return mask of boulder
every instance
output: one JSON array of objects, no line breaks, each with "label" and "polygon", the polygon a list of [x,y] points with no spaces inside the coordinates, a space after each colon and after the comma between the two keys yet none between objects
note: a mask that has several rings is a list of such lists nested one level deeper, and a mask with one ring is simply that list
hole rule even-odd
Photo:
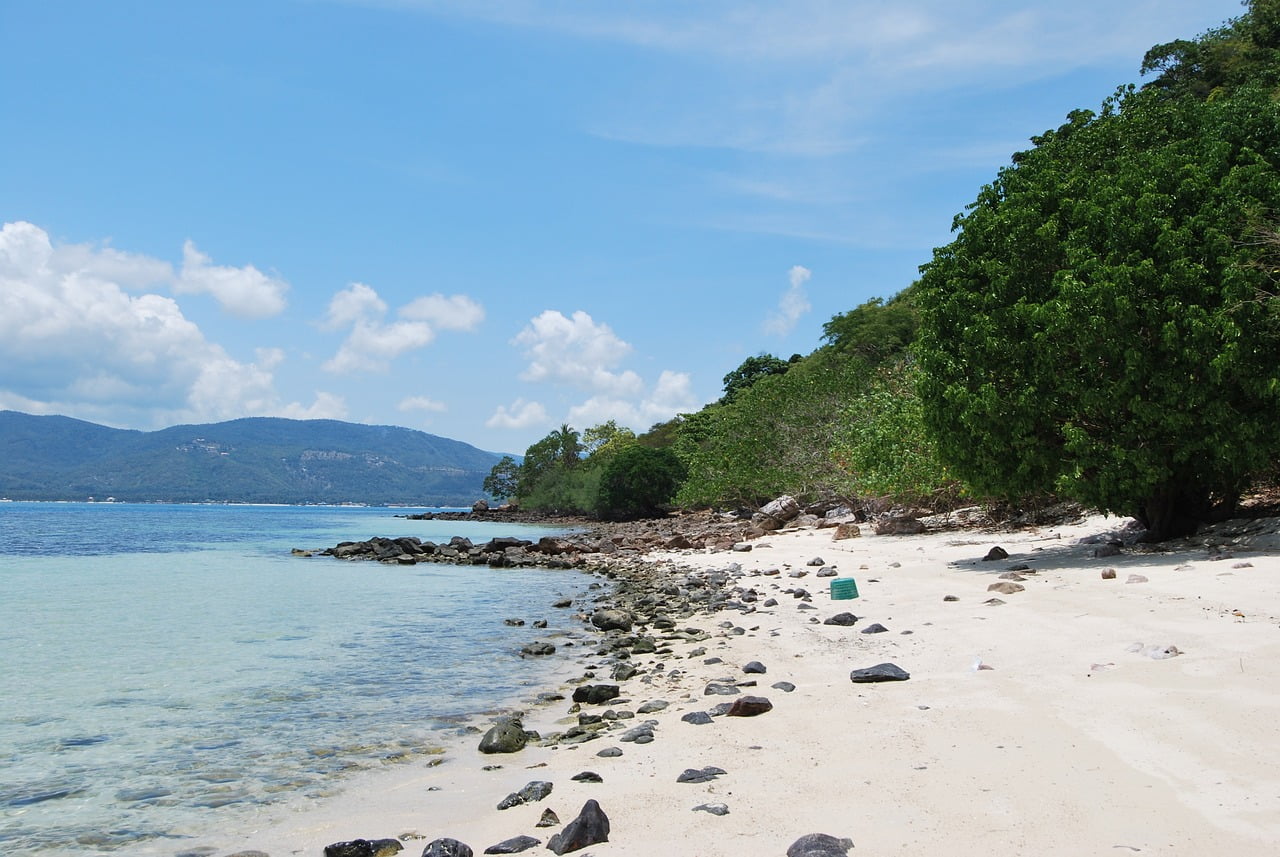
[{"label": "boulder", "polygon": [[522,852],[541,844],[541,840],[525,835],[521,835],[501,842],[485,849],[484,854],[512,854]]},{"label": "boulder", "polygon": [[593,626],[600,630],[605,631],[613,630],[630,631],[635,621],[634,615],[628,611],[618,609],[607,608],[594,611],[590,619]]},{"label": "boulder", "polygon": [[537,640],[529,643],[522,647],[521,652],[524,654],[534,656],[546,656],[554,654],[556,650],[555,645],[547,641]]},{"label": "boulder", "polygon": [[481,499],[473,503],[472,510],[473,513],[483,513],[489,511],[489,504],[485,499]]},{"label": "boulder", "polygon": [[520,751],[527,745],[528,737],[519,718],[508,717],[500,720],[484,734],[479,745],[479,752],[487,754],[512,753]]},{"label": "boulder", "polygon": [[747,717],[756,716],[771,711],[773,706],[767,698],[756,696],[744,696],[734,701],[726,716]]},{"label": "boulder", "polygon": [[834,529],[833,540],[844,540],[852,538],[860,537],[861,533],[859,526],[855,523],[849,522],[845,522],[836,525]]},{"label": "boulder", "polygon": [[872,667],[853,670],[850,675],[850,680],[854,683],[868,683],[894,681],[904,681],[909,679],[909,674],[893,663],[883,663]]},{"label": "boulder", "polygon": [[783,495],[768,503],[759,510],[760,515],[785,523],[799,516],[802,510],[797,501],[789,495]]},{"label": "boulder", "polygon": [[923,533],[926,528],[923,522],[911,516],[885,516],[876,521],[874,528],[877,535],[911,535]]},{"label": "boulder", "polygon": [[824,625],[845,626],[852,626],[858,621],[858,617],[852,613],[846,612],[842,612],[826,619],[823,623]]},{"label": "boulder", "polygon": [[572,695],[572,701],[578,703],[601,704],[618,697],[620,693],[619,685],[605,685],[583,685],[576,688]]},{"label": "boulder", "polygon": [[845,857],[854,844],[847,838],[838,838],[825,834],[817,833],[803,836],[790,846],[786,853],[786,857]]},{"label": "boulder", "polygon": [[424,849],[422,857],[473,857],[473,851],[469,846],[455,839],[449,838],[440,838],[433,841]]},{"label": "boulder", "polygon": [[379,839],[373,840],[358,839],[330,844],[324,848],[324,857],[390,857],[404,848],[397,839]]},{"label": "boulder", "polygon": [[607,816],[596,801],[592,799],[587,801],[578,816],[566,825],[562,831],[552,836],[546,847],[558,856],[585,848],[592,845],[607,842],[610,826]]}]

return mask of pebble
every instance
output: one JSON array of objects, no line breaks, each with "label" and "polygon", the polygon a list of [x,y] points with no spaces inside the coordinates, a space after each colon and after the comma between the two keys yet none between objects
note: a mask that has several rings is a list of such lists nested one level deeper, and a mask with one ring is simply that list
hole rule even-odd
[{"label": "pebble", "polygon": [[853,626],[858,620],[858,616],[848,612],[843,612],[830,617],[822,622],[825,625],[840,626]]},{"label": "pebble", "polygon": [[708,804],[701,804],[693,808],[693,811],[703,811],[718,816],[723,816],[729,814],[729,809],[727,805],[722,803],[710,803]]},{"label": "pebble", "polygon": [[879,623],[873,623],[865,628],[859,633],[867,634],[886,633],[889,629]]},{"label": "pebble", "polygon": [[681,717],[681,721],[697,725],[704,725],[713,722],[711,717],[706,711],[697,711],[687,713]]},{"label": "pebble", "polygon": [[726,770],[713,766],[708,766],[701,769],[685,769],[677,778],[677,783],[702,783],[714,780],[718,777],[727,774]]},{"label": "pebble", "polygon": [[893,681],[903,681],[909,679],[909,673],[892,663],[883,663],[871,667],[852,670],[850,680],[854,683],[867,683]]},{"label": "pebble", "polygon": [[742,672],[749,674],[763,674],[767,672],[767,668],[759,661],[750,661],[742,667]]},{"label": "pebble", "polygon": [[789,693],[794,691],[796,687],[793,683],[786,681],[779,681],[770,686],[774,689]]},{"label": "pebble", "polygon": [[541,840],[525,835],[521,835],[504,841],[485,849],[484,854],[512,854],[522,852],[541,844]]},{"label": "pebble", "polygon": [[597,752],[596,756],[603,758],[609,758],[618,757],[623,755],[623,749],[616,747],[608,747]]}]

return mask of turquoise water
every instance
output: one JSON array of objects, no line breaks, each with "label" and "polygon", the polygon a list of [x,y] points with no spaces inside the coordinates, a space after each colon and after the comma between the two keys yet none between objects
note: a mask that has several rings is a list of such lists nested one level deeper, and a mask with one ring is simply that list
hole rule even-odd
[{"label": "turquoise water", "polygon": [[546,529],[467,522],[409,521],[394,516],[414,510],[356,508],[0,503],[0,853],[76,855],[118,852],[172,838],[176,854],[184,837],[231,823],[237,809],[331,793],[346,772],[419,759],[465,716],[514,701],[549,675],[550,665],[520,660],[519,646],[541,632],[502,623],[508,617],[570,621],[550,603],[585,590],[591,578],[576,572],[437,565],[399,566],[289,556],[292,547],[317,548],[378,535],[414,535],[439,542],[460,534],[479,542],[497,535],[542,536]]}]

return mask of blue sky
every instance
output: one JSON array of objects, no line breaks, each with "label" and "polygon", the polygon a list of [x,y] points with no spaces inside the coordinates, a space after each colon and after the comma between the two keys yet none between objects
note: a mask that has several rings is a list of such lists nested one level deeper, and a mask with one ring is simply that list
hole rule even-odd
[{"label": "blue sky", "polygon": [[0,408],[67,415],[129,429],[265,415],[402,425],[516,454],[564,421],[582,429],[610,418],[638,430],[719,397],[722,377],[753,353],[809,353],[830,316],[909,286],[935,246],[948,242],[952,219],[1027,140],[1138,78],[1141,55],[1155,43],[1193,37],[1243,11],[1237,0],[1079,0],[1073,3],[832,0],[697,2],[526,0],[221,0],[217,2],[0,0]]}]

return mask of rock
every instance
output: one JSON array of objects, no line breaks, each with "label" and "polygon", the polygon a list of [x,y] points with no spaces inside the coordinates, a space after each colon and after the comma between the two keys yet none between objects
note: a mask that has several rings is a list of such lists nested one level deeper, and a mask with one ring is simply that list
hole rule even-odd
[{"label": "rock", "polygon": [[735,685],[731,684],[713,682],[705,686],[704,695],[736,695],[741,692]]},{"label": "rock", "polygon": [[874,528],[877,535],[910,535],[923,533],[926,528],[922,521],[909,516],[888,516],[878,519],[875,523]]},{"label": "rock", "polygon": [[541,840],[525,835],[521,835],[504,841],[485,849],[484,854],[512,854],[522,852],[541,844]]},{"label": "rock", "polygon": [[944,602],[957,602],[960,600],[959,597],[952,595],[946,595],[943,599]]},{"label": "rock", "polygon": [[825,567],[820,569],[815,573],[816,577],[825,578],[836,577],[838,573],[836,568],[832,567]]},{"label": "rock", "polygon": [[422,857],[473,857],[473,851],[469,846],[455,839],[449,838],[440,838],[431,842],[423,851]]},{"label": "rock", "polygon": [[717,816],[723,816],[729,814],[729,809],[727,805],[722,803],[709,803],[707,804],[701,804],[693,808],[693,811],[704,811]]},{"label": "rock", "polygon": [[602,631],[614,630],[630,631],[635,621],[634,615],[628,611],[617,609],[606,608],[595,611],[591,617],[591,624]]},{"label": "rock", "polygon": [[572,606],[573,600],[570,598],[563,598],[557,600],[552,604],[553,608],[568,608]]},{"label": "rock", "polygon": [[1009,580],[1017,582],[1023,582],[1027,579],[1015,571],[1009,571],[999,575],[999,578],[1003,580]]},{"label": "rock", "polygon": [[702,783],[711,781],[722,775],[727,775],[726,771],[720,768],[712,766],[707,766],[700,770],[694,769],[686,769],[677,777],[677,783]]},{"label": "rock", "polygon": [[774,689],[789,693],[794,691],[796,687],[794,684],[788,681],[779,681],[770,686]]},{"label": "rock", "polygon": [[583,685],[575,688],[572,697],[572,701],[577,703],[600,704],[619,697],[620,693],[618,685],[605,685]]},{"label": "rock", "polygon": [[812,557],[806,564],[810,567],[821,567],[826,565],[825,561],[820,557]]},{"label": "rock", "polygon": [[623,755],[623,751],[621,748],[613,747],[608,747],[597,752],[597,757],[608,758],[619,757]]},{"label": "rock", "polygon": [[681,721],[697,725],[705,725],[713,722],[711,717],[706,711],[697,711],[687,713],[681,717]]},{"label": "rock", "polygon": [[797,501],[789,495],[782,495],[759,509],[759,514],[781,523],[786,523],[799,516],[802,510]]},{"label": "rock", "polygon": [[528,737],[520,720],[513,717],[508,717],[500,720],[486,732],[479,745],[479,751],[486,754],[512,753],[520,751],[527,745]]},{"label": "rock", "polygon": [[607,842],[610,826],[607,816],[596,801],[592,799],[587,801],[579,815],[560,832],[551,837],[546,847],[556,854],[561,855],[582,849],[592,845]]},{"label": "rock", "polygon": [[764,674],[767,672],[767,668],[759,661],[751,661],[743,666],[742,671],[747,674]]},{"label": "rock", "polygon": [[654,726],[650,723],[646,723],[632,728],[623,733],[618,740],[627,743],[636,743],[640,744],[649,743],[654,740]]},{"label": "rock", "polygon": [[983,558],[983,561],[996,561],[1006,559],[1010,556],[1001,546],[993,546]]},{"label": "rock", "polygon": [[772,710],[772,704],[766,697],[752,696],[744,696],[734,701],[726,716],[748,717],[760,715]]},{"label": "rock", "polygon": [[590,771],[585,771],[571,777],[571,780],[580,782],[601,783],[603,782],[603,777],[597,773]]},{"label": "rock", "polygon": [[489,505],[487,501],[483,499],[481,499],[472,504],[472,512],[477,513],[481,513],[489,511]]},{"label": "rock", "polygon": [[1138,574],[1130,574],[1126,580],[1126,584],[1144,583],[1148,582],[1148,578],[1146,576]]},{"label": "rock", "polygon": [[556,650],[555,644],[545,641],[533,641],[522,647],[521,653],[532,656],[546,656],[554,654]]},{"label": "rock", "polygon": [[830,617],[822,622],[825,625],[842,626],[852,626],[858,621],[858,617],[851,613],[847,612],[843,612]]},{"label": "rock", "polygon": [[844,540],[852,538],[860,537],[861,533],[859,526],[855,523],[849,522],[845,522],[837,525],[834,529],[833,536],[833,540]]},{"label": "rock", "polygon": [[753,549],[753,545],[748,542],[737,542],[732,545],[731,550],[734,552],[751,552]]},{"label": "rock", "polygon": [[1117,574],[1116,570],[1113,568],[1104,568],[1100,574],[1102,579],[1115,579]]},{"label": "rock", "polygon": [[853,670],[850,675],[850,680],[854,683],[867,683],[893,681],[903,681],[909,679],[909,674],[893,663],[883,663],[872,667]]},{"label": "rock", "polygon": [[1108,543],[1098,546],[1093,550],[1092,555],[1095,558],[1104,558],[1118,555],[1122,552],[1120,546],[1116,544]]},{"label": "rock", "polygon": [[543,812],[535,827],[542,828],[560,825],[560,820],[555,812],[547,807]]},{"label": "rock", "polygon": [[663,710],[668,707],[669,703],[664,700],[649,700],[642,704],[637,709],[637,713],[641,714],[645,714],[657,712]]},{"label": "rock", "polygon": [[886,627],[879,623],[873,623],[865,628],[859,633],[867,634],[884,633],[888,631]]},{"label": "rock", "polygon": [[324,848],[324,857],[390,857],[403,849],[402,844],[396,839],[379,839],[373,840],[358,839],[330,844]]},{"label": "rock", "polygon": [[803,836],[790,846],[786,853],[786,857],[845,857],[854,844],[847,838],[840,839],[826,834],[816,833]]},{"label": "rock", "polygon": [[997,592],[1001,594],[1015,594],[1025,590],[1025,587],[1020,584],[1008,581],[1001,581],[988,586],[987,591],[992,592]]}]

